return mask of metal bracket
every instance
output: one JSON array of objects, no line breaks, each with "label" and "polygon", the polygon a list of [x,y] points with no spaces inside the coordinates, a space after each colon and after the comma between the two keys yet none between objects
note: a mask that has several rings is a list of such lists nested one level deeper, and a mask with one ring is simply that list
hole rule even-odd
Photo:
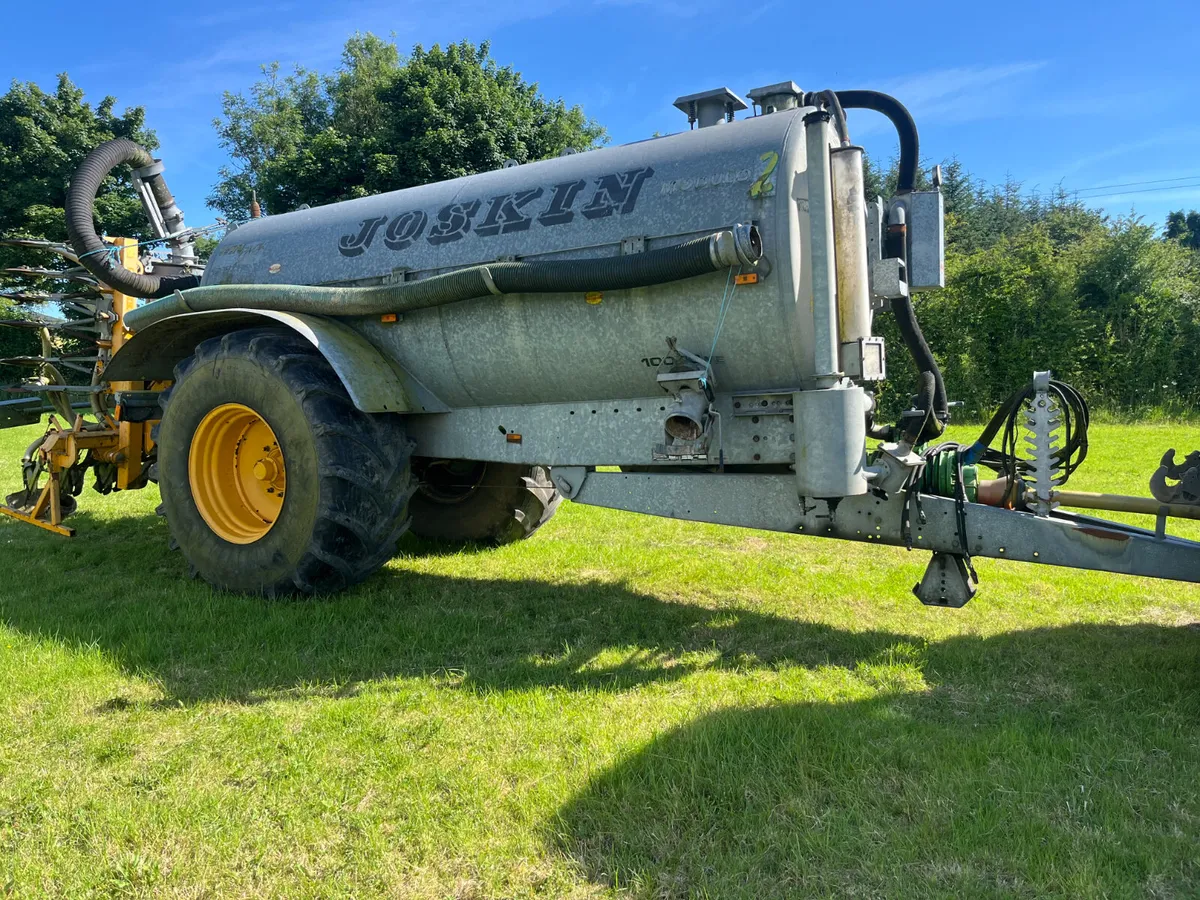
[{"label": "metal bracket", "polygon": [[794,391],[778,392],[741,392],[732,394],[733,417],[750,417],[761,416],[794,415]]},{"label": "metal bracket", "polygon": [[922,604],[942,607],[961,608],[975,595],[976,589],[971,583],[965,560],[962,556],[936,551],[931,558],[921,582],[913,588],[913,592]]},{"label": "metal bracket", "polygon": [[1031,436],[1028,440],[1033,460],[1032,470],[1028,479],[1032,486],[1036,497],[1035,511],[1038,516],[1048,516],[1057,504],[1052,498],[1053,491],[1063,480],[1060,464],[1056,460],[1055,454],[1059,448],[1057,440],[1062,424],[1062,416],[1054,399],[1049,393],[1051,375],[1049,371],[1035,372],[1033,380],[1035,388],[1035,394],[1031,405],[1026,410],[1026,424]]},{"label": "metal bracket", "polygon": [[581,491],[588,474],[587,468],[581,466],[575,467],[567,467],[557,466],[550,469],[550,478],[559,494],[568,499],[574,499]]},{"label": "metal bracket", "polygon": [[884,219],[882,198],[877,196],[866,203],[867,222],[867,235],[868,261],[873,262],[882,258],[882,231]]},{"label": "metal bracket", "polygon": [[867,470],[872,488],[881,490],[890,495],[904,490],[914,477],[913,473],[919,471],[923,465],[923,459],[907,444],[889,442],[880,445]]},{"label": "metal bracket", "polygon": [[151,228],[156,238],[164,238],[168,236],[168,229],[161,211],[152,193],[148,180],[155,176],[161,175],[164,170],[163,164],[160,159],[148,166],[133,170],[133,181],[135,190],[151,224]]},{"label": "metal bracket", "polygon": [[705,394],[712,395],[709,385],[713,384],[711,375],[706,376],[705,369],[661,373],[656,376],[656,381],[666,392],[678,397],[682,390],[692,390]]},{"label": "metal bracket", "polygon": [[645,236],[630,236],[621,239],[621,255],[630,255],[645,252]]},{"label": "metal bracket", "polygon": [[909,293],[904,262],[898,258],[891,257],[876,260],[871,264],[870,277],[871,290],[873,299],[879,302],[907,297]]}]

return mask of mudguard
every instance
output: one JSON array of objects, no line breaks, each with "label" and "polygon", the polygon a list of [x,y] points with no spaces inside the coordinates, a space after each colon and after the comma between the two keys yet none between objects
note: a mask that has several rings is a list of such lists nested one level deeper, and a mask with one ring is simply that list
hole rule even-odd
[{"label": "mudguard", "polygon": [[325,317],[273,311],[232,308],[173,316],[147,327],[130,338],[113,357],[104,374],[106,381],[141,381],[172,380],[175,365],[190,355],[202,341],[244,328],[281,325],[295,331],[311,343],[332,366],[358,410],[370,413],[423,413],[446,412],[450,409],[401,366],[386,357],[363,336],[342,322]]}]

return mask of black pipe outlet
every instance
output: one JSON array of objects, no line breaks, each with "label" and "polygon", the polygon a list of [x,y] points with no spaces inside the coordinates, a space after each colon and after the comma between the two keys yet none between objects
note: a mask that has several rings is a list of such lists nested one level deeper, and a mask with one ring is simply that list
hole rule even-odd
[{"label": "black pipe outlet", "polygon": [[[135,273],[109,260],[108,247],[97,233],[93,216],[94,203],[101,183],[116,166],[126,162],[135,168],[150,166],[154,161],[149,152],[134,142],[123,137],[102,143],[86,157],[74,174],[67,194],[65,211],[69,240],[83,267],[105,284],[129,296],[154,299],[199,286],[200,278],[194,275],[168,277]],[[168,207],[173,206],[175,202],[160,175],[151,178],[148,182],[157,202]]]}]

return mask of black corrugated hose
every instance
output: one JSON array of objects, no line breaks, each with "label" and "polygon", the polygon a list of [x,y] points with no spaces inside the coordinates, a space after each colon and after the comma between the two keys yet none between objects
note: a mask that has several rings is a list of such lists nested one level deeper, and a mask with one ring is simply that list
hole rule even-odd
[{"label": "black corrugated hose", "polygon": [[[153,164],[154,160],[146,150],[131,140],[119,138],[101,144],[87,156],[72,178],[66,201],[66,222],[70,242],[84,267],[104,283],[130,296],[153,299],[198,286],[201,280],[195,275],[168,277],[133,273],[111,259],[107,246],[96,232],[93,209],[98,190],[105,177],[117,166],[125,162],[138,169]],[[167,209],[174,206],[174,200],[160,174],[147,180],[159,208]]]},{"label": "black corrugated hose", "polygon": [[740,265],[753,266],[762,254],[761,240],[755,227],[741,225],[675,246],[625,256],[575,260],[489,263],[402,284],[362,287],[337,287],[249,284],[213,285],[192,288],[132,311],[125,316],[125,326],[136,331],[172,315],[231,308],[261,309],[334,316],[355,316],[400,313],[493,295],[582,292],[629,289],[657,285]]},{"label": "black corrugated hose", "polygon": [[932,372],[922,371],[919,376],[919,386],[914,408],[924,413],[921,418],[913,417],[904,428],[903,441],[915,445],[940,434],[943,429],[937,419],[933,407],[935,384]]}]

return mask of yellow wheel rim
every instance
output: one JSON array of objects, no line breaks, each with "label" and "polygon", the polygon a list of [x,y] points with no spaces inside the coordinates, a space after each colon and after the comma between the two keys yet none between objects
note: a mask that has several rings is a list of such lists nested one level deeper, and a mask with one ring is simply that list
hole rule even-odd
[{"label": "yellow wheel rim", "polygon": [[274,432],[262,416],[242,404],[226,403],[213,409],[199,422],[191,442],[188,467],[192,496],[202,518],[217,535],[232,544],[249,544],[261,539],[274,526],[282,507],[286,483],[284,460]]}]

